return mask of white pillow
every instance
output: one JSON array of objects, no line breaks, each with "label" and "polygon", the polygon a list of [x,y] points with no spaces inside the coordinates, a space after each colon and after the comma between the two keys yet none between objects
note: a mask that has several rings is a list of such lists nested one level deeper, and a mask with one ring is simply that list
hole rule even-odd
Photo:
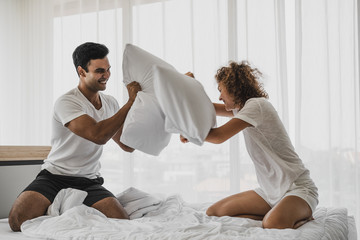
[{"label": "white pillow", "polygon": [[153,73],[152,68],[155,64],[164,67],[174,69],[171,65],[159,58],[147,52],[140,48],[130,44],[127,44],[124,51],[123,58],[123,81],[125,85],[135,81],[139,82],[142,88],[142,92],[138,92],[138,96],[129,111],[124,123],[123,130],[120,140],[123,143],[128,146],[146,153],[157,156],[168,144],[172,135],[164,130],[165,117],[161,110],[156,98],[154,97],[153,80]]},{"label": "white pillow", "polygon": [[124,51],[123,56],[123,61],[122,65],[123,73],[123,81],[126,85],[134,81],[136,81],[140,83],[143,92],[147,93],[154,94],[153,85],[153,73],[152,69],[153,65],[156,65],[173,69],[175,70],[175,68],[166,62],[161,59],[142,49],[138,47],[131,44],[127,44]]},{"label": "white pillow", "polygon": [[132,107],[129,111],[124,124],[124,128],[120,140],[124,144],[138,150],[140,150],[145,153],[157,156],[160,154],[161,150],[167,146],[171,138],[171,134],[165,131],[164,124],[165,126],[165,117],[159,105],[155,96],[144,92],[138,92],[137,96]]},{"label": "white pillow", "polygon": [[119,194],[116,195],[117,200],[123,205],[127,204],[130,202],[144,198],[148,196],[149,196],[149,194],[138,189],[133,187],[129,187],[129,188]]},{"label": "white pillow", "polygon": [[154,87],[155,93],[161,108],[165,115],[165,130],[172,133],[178,133],[188,139],[189,141],[198,145],[202,145],[210,130],[212,128],[216,126],[216,114],[213,104],[209,98],[200,82],[192,78],[171,69],[158,66],[154,66]]}]

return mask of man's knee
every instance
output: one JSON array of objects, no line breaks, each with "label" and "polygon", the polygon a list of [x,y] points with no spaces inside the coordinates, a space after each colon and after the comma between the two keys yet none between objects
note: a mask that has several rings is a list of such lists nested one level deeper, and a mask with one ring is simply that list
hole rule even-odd
[{"label": "man's knee", "polygon": [[98,210],[104,214],[106,216],[110,218],[127,219],[129,219],[129,216],[123,207],[118,200],[114,197],[107,197],[97,202],[90,207],[92,207]]},{"label": "man's knee", "polygon": [[10,228],[14,231],[21,231],[21,224],[27,220],[35,218],[41,216],[45,214],[48,207],[51,203],[48,199],[39,193],[30,191],[27,191],[20,194],[19,196],[15,201],[9,214],[8,220]]},{"label": "man's knee", "polygon": [[11,229],[15,232],[21,231],[21,224],[27,220],[31,219],[32,218],[28,217],[25,216],[29,215],[24,212],[22,212],[21,208],[19,208],[16,202],[15,202],[9,214],[8,218],[8,222]]},{"label": "man's knee", "polygon": [[22,222],[19,221],[19,217],[17,213],[16,212],[16,211],[11,210],[9,214],[8,221],[9,225],[12,230],[12,231],[17,232],[21,230],[21,226]]}]

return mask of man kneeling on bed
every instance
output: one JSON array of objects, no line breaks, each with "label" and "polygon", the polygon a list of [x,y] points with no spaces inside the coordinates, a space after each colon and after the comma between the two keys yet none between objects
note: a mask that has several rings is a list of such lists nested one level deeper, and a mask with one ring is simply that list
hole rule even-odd
[{"label": "man kneeling on bed", "polygon": [[24,221],[44,215],[59,191],[66,188],[74,188],[88,192],[83,204],[98,210],[108,217],[123,219],[129,219],[128,215],[122,206],[112,193],[102,186],[104,181],[99,172],[100,168],[99,160],[103,149],[103,145],[112,138],[123,150],[130,152],[135,150],[119,142],[123,124],[127,114],[133,103],[137,94],[141,89],[139,83],[133,82],[127,85],[129,98],[126,104],[120,109],[118,103],[115,98],[100,92],[106,89],[106,85],[110,75],[110,65],[107,56],[109,51],[107,47],[101,44],[87,42],[77,47],[72,56],[79,79],[78,86],[60,97],[55,103],[52,124],[53,129],[51,142],[52,148],[47,159],[45,160],[41,171],[36,178],[18,197],[13,205],[9,215],[9,225],[13,231],[21,231],[21,225]]}]

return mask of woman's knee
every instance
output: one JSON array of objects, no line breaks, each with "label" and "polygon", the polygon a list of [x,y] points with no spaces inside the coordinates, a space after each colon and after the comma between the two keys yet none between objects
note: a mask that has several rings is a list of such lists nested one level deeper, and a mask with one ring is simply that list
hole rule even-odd
[{"label": "woman's knee", "polygon": [[212,206],[211,206],[207,209],[206,214],[209,216],[216,216],[215,208]]},{"label": "woman's knee", "polygon": [[206,214],[209,216],[215,216],[219,217],[223,216],[227,216],[227,212],[225,207],[223,206],[215,205],[217,206],[213,205],[211,206],[207,209]]},{"label": "woman's knee", "polygon": [[265,216],[262,222],[262,224],[263,228],[272,229],[278,229],[293,228],[293,226],[294,224],[289,220],[284,219],[278,216]]}]

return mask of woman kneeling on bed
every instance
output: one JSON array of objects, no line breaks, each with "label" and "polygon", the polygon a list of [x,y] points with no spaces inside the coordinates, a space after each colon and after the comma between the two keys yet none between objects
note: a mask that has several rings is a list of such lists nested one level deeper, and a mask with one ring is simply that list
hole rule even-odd
[{"label": "woman kneeling on bed", "polygon": [[[295,151],[287,133],[275,109],[267,99],[268,95],[259,82],[261,75],[257,68],[253,68],[245,61],[240,63],[232,62],[228,66],[220,68],[215,76],[220,94],[219,99],[225,104],[214,104],[217,116],[233,117],[227,123],[217,128],[211,129],[206,139],[207,142],[219,144],[229,139],[242,130],[249,154],[254,164],[260,188],[236,194],[223,199],[209,207],[206,213],[210,216],[223,216],[242,217],[261,220],[264,228],[275,228],[279,229],[290,228],[296,228],[313,219],[312,215],[318,203],[318,197],[317,188],[310,177],[309,171],[304,165]],[[181,142],[189,142],[184,137],[180,136]],[[192,73],[186,74],[193,77]]]}]

